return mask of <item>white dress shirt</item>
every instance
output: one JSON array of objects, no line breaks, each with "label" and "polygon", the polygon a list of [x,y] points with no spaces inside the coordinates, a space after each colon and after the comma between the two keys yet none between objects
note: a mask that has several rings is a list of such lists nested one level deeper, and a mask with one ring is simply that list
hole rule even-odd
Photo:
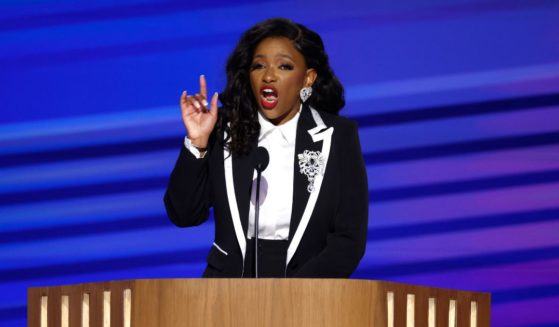
[{"label": "white dress shirt", "polygon": [[[300,114],[300,110],[293,118],[284,124],[276,126],[263,117],[259,112],[258,116],[261,128],[257,145],[266,148],[270,157],[268,167],[262,172],[260,190],[259,238],[273,240],[287,240],[289,236],[289,229],[291,217],[293,197],[293,184],[295,144],[297,125]],[[256,171],[254,171],[249,214],[248,238],[252,238],[254,229],[256,182]]]},{"label": "white dress shirt", "polygon": [[[257,145],[266,148],[270,158],[268,166],[262,173],[260,191],[259,238],[271,240],[288,240],[293,198],[293,189],[295,145],[297,125],[301,110],[289,121],[281,125],[275,125],[270,122],[259,113],[260,132]],[[256,178],[256,171],[254,171],[249,214],[248,238],[252,238],[254,229]],[[198,158],[202,157],[200,153],[191,143],[189,139],[185,138],[185,147]]]}]

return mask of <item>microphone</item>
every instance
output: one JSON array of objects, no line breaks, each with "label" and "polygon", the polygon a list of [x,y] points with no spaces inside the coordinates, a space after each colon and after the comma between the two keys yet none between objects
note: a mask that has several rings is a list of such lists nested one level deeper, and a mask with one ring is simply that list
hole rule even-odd
[{"label": "microphone", "polygon": [[269,163],[269,155],[267,150],[263,147],[259,147],[256,149],[255,160],[255,168],[258,174],[264,171],[267,167]]},{"label": "microphone", "polygon": [[253,276],[258,279],[258,250],[259,216],[259,208],[260,204],[259,202],[261,173],[266,169],[269,163],[269,155],[267,150],[263,147],[257,147],[255,155],[255,169],[257,173],[256,194],[254,230],[254,238],[253,261]]}]

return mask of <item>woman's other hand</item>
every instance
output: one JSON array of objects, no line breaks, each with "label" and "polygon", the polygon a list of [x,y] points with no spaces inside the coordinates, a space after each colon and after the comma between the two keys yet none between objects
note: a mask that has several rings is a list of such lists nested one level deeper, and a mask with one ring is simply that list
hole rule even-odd
[{"label": "woman's other hand", "polygon": [[207,148],[209,137],[217,121],[217,110],[218,92],[214,93],[209,104],[209,109],[208,109],[206,81],[204,75],[200,75],[200,90],[199,94],[192,95],[188,96],[186,91],[183,91],[180,100],[180,104],[183,122],[188,133],[188,137],[193,145],[199,149],[203,149]]}]

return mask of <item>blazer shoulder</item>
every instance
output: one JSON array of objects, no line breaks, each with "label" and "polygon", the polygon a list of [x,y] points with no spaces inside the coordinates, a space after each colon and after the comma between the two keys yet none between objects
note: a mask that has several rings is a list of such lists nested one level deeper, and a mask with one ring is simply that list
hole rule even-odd
[{"label": "blazer shoulder", "polygon": [[339,129],[345,131],[357,130],[358,126],[357,122],[353,120],[343,116],[335,115],[330,113],[317,110],[326,125],[334,127],[334,129]]}]

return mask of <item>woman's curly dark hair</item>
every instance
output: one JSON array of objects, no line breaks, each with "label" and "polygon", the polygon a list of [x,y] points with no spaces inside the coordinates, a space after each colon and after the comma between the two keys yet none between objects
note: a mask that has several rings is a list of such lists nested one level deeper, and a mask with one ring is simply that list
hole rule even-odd
[{"label": "woman's curly dark hair", "polygon": [[[339,112],[345,104],[343,87],[332,71],[321,37],[315,32],[302,25],[283,18],[274,18],[262,22],[247,30],[241,37],[237,45],[228,59],[226,67],[227,83],[219,98],[223,106],[218,124],[217,135],[230,152],[236,154],[247,154],[257,140],[260,130],[257,113],[258,107],[250,83],[250,68],[257,45],[267,37],[285,37],[292,41],[293,46],[304,56],[307,67],[315,69],[317,73],[317,77],[312,87],[312,96],[305,102],[315,109],[335,114]],[[228,138],[223,139],[225,132]]]}]

